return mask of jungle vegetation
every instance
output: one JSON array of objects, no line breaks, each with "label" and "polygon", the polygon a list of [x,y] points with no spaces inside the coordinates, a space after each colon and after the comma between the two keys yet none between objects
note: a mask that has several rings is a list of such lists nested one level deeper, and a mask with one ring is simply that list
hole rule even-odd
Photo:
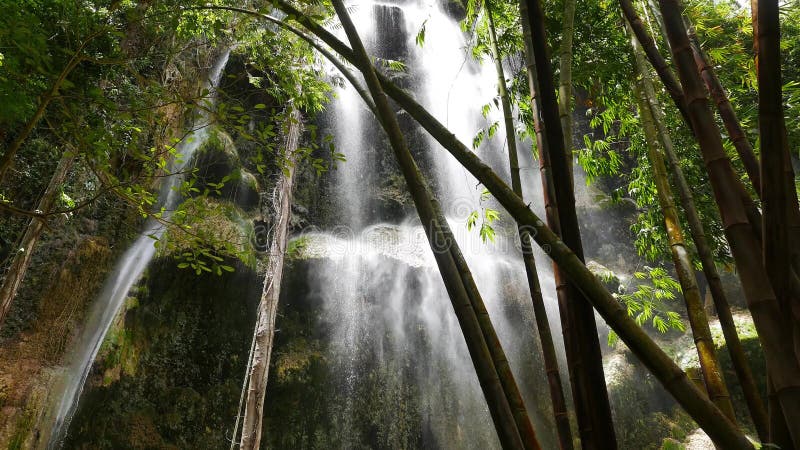
[{"label": "jungle vegetation", "polygon": [[[411,117],[480,182],[501,209],[478,212],[468,220],[488,243],[493,240],[496,219],[516,225],[547,376],[550,402],[560,448],[617,449],[615,426],[605,382],[595,311],[613,331],[610,339],[628,348],[720,449],[800,448],[800,209],[796,176],[800,143],[800,4],[795,0],[712,0],[468,0],[456,3],[473,58],[492,59],[497,76],[497,98],[482,108],[499,110],[504,120],[477,131],[474,142],[462,142],[399,84],[404,63],[370,56],[343,0],[211,0],[0,0],[0,238],[3,279],[0,283],[0,345],[10,345],[36,318],[23,291],[26,278],[41,258],[40,238],[69,222],[92,218],[111,230],[122,223],[135,230],[145,219],[161,222],[172,237],[154,242],[161,251],[177,254],[178,268],[211,278],[258,263],[246,239],[206,231],[222,207],[210,200],[241,179],[205,180],[197,170],[187,170],[177,192],[188,200],[168,213],[158,202],[159,182],[172,174],[188,119],[204,110],[215,124],[228,126],[247,147],[241,159],[260,195],[273,187],[272,201],[257,208],[275,230],[263,246],[268,256],[241,405],[244,420],[236,428],[240,448],[259,449],[282,274],[292,223],[292,196],[300,167],[321,174],[347,162],[326,136],[317,136],[313,118],[327,107],[333,87],[346,84],[358,92],[385,132],[404,185],[426,232],[503,449],[539,449],[539,438],[484,301],[433,190],[418,164],[397,116]],[[631,293],[609,290],[609,275],[586,266],[576,205],[575,170],[608,195],[608,202],[634,204],[633,241],[613,244],[632,247],[650,264]],[[260,94],[247,103],[221,94],[212,108],[203,73],[220,49],[229,49],[245,61],[248,87]],[[553,264],[568,378],[562,379],[532,251],[533,244],[544,247]],[[722,276],[736,277],[756,328],[768,369],[754,370],[737,333]],[[651,334],[689,329],[700,363],[700,379],[689,378]],[[473,150],[484,140],[492,139],[499,126],[506,131],[510,180],[500,176]],[[527,143],[539,166],[542,198],[523,198],[516,148]],[[735,373],[723,373],[709,327],[710,315],[718,318]],[[736,415],[729,390],[739,385],[748,408],[744,423]],[[572,122],[576,110],[586,113],[592,129],[586,134]],[[531,203],[545,205],[545,217],[534,214]],[[425,26],[415,36],[418,46],[425,46]],[[674,311],[673,301],[682,301],[685,317]],[[332,63],[340,73],[332,77],[323,67]],[[767,383],[766,398],[757,386]]]}]

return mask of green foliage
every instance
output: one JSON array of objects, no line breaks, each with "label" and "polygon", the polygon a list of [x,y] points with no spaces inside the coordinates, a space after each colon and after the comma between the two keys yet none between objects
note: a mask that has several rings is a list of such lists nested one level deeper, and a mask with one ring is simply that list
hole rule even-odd
[{"label": "green foliage", "polygon": [[586,182],[590,183],[603,176],[615,175],[619,173],[623,163],[620,153],[612,149],[611,144],[606,140],[600,139],[592,141],[587,134],[584,137],[585,148],[578,151],[578,161],[586,174]]},{"label": "green foliage", "polygon": [[308,236],[301,236],[296,238],[289,240],[286,251],[286,258],[290,260],[294,259],[300,256],[303,252],[308,246],[310,239]]},{"label": "green foliage", "polygon": [[255,267],[255,255],[248,238],[249,231],[244,225],[243,213],[234,206],[202,197],[184,201],[172,215],[170,233],[156,242],[160,254],[172,256],[178,263],[178,268],[192,270],[198,275],[209,273],[220,275],[234,270],[232,266],[223,262],[232,259],[238,259],[250,267]]},{"label": "green foliage", "polygon": [[[20,1],[0,0],[0,46],[3,58],[0,67],[0,97],[5,105],[0,115],[0,137],[13,137],[45,99],[59,77],[66,77],[55,92],[62,95],[46,107],[41,121],[21,148],[13,174],[0,188],[2,202],[27,210],[35,201],[59,157],[66,149],[79,155],[74,172],[86,175],[72,177],[58,198],[56,211],[82,207],[104,196],[116,196],[136,210],[142,218],[153,217],[171,227],[169,242],[158,243],[165,252],[169,248],[182,258],[181,266],[199,273],[222,273],[231,269],[218,258],[236,257],[252,264],[252,256],[240,237],[223,230],[222,219],[244,221],[212,202],[190,201],[170,218],[166,211],[156,209],[159,184],[183,158],[180,144],[191,136],[176,134],[202,111],[211,118],[214,127],[226,129],[243,146],[243,165],[266,180],[277,170],[287,171],[289,164],[308,164],[320,174],[344,157],[326,140],[328,154],[320,154],[315,136],[293,156],[286,153],[283,143],[289,121],[284,105],[293,104],[310,116],[324,108],[330,88],[322,75],[320,64],[305,43],[283,32],[276,32],[250,20],[240,21],[232,12],[192,6],[233,4],[226,0],[177,2],[85,2],[24,0]],[[249,103],[219,90],[216,106],[211,103],[211,91],[200,86],[217,54],[234,40],[239,44],[234,52],[246,57],[249,85],[270,99]],[[219,197],[244,177],[241,166],[234,171],[202,184],[196,171],[187,170],[177,192],[183,198]],[[13,240],[27,221],[2,224],[2,232]],[[390,68],[403,70],[402,62],[388,61]],[[260,184],[250,176],[248,180],[254,189]]]},{"label": "green foliage", "polygon": [[243,45],[241,52],[248,56],[248,63],[260,71],[260,76],[250,80],[258,87],[262,87],[279,102],[292,101],[297,108],[307,113],[312,114],[321,111],[328,100],[330,85],[324,81],[322,66],[306,43],[285,31],[274,31],[254,23],[251,28],[240,32],[237,36]]},{"label": "green foliage", "polygon": [[[469,232],[477,226],[479,218],[480,219],[479,234],[482,242],[495,242],[496,232],[492,224],[500,219],[500,212],[488,206],[481,206],[482,211],[473,211],[467,216],[466,225]],[[480,197],[480,201],[482,205],[489,201],[491,196],[488,190],[484,188]]]},{"label": "green foliage", "polygon": [[415,37],[415,41],[416,43],[419,47],[423,47],[424,46],[426,31],[426,27],[428,20],[429,19],[426,19],[421,26],[419,31],[418,32]]},{"label": "green foliage", "polygon": [[[518,6],[515,2],[501,1],[494,0],[489,3],[491,8],[493,21],[496,29],[499,50],[501,55],[514,55],[523,49],[521,30],[518,17],[519,13]],[[460,25],[464,31],[472,31],[471,49],[473,57],[479,60],[484,56],[492,57],[488,31],[488,19],[485,12],[483,0],[470,0],[466,2],[466,16]]]},{"label": "green foliage", "polygon": [[[633,317],[637,324],[641,326],[649,324],[660,333],[665,333],[670,330],[685,331],[685,325],[679,314],[671,309],[669,303],[675,300],[676,294],[680,292],[680,284],[662,268],[645,266],[643,271],[633,273],[635,281],[631,280],[636,285],[621,285],[619,293],[614,294],[617,299],[625,305],[629,316]],[[608,345],[613,347],[619,338],[612,330],[608,337]],[[631,288],[633,292],[626,292]]]},{"label": "green foliage", "polygon": [[472,211],[468,216],[466,225],[469,231],[476,227],[479,217],[481,221],[479,229],[479,235],[484,243],[489,241],[494,242],[495,240],[496,233],[492,225],[493,222],[499,219],[499,212],[490,208],[484,208],[482,218],[478,211]]},{"label": "green foliage", "polygon": [[404,62],[397,60],[378,58],[377,62],[386,69],[392,72],[405,72],[407,69],[406,65]]},{"label": "green foliage", "polygon": [[473,150],[477,150],[481,145],[486,138],[491,139],[496,133],[499,128],[500,123],[497,121],[493,121],[485,128],[483,128],[478,131],[473,139],[472,146]]}]

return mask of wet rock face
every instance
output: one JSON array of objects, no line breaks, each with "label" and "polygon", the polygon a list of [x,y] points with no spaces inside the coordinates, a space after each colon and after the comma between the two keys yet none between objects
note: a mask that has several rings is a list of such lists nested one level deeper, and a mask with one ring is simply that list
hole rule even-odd
[{"label": "wet rock face", "polygon": [[[299,236],[288,244],[289,264],[285,269],[268,393],[269,397],[265,433],[269,448],[444,448],[490,449],[499,446],[460,333],[455,332],[451,309],[421,227],[410,224],[384,224],[370,226],[355,236],[318,233]],[[534,327],[525,307],[515,302],[526,294],[512,275],[497,281],[503,302],[493,317],[500,322],[508,321],[506,332]],[[546,402],[535,401],[548,395],[543,371],[535,370],[519,382],[539,429],[552,431]],[[519,367],[541,367],[541,357],[533,335],[519,332],[509,342],[508,354]],[[548,431],[542,431],[542,440],[548,442]]]},{"label": "wet rock face", "polygon": [[[350,349],[341,347],[339,328],[329,321],[328,307],[322,301],[323,293],[317,291],[318,285],[308,281],[325,272],[330,263],[319,257],[304,260],[294,260],[286,271],[279,310],[280,331],[276,336],[268,389],[270,407],[266,409],[264,436],[267,448],[483,448],[496,448],[495,439],[486,424],[469,427],[475,415],[466,412],[460,383],[450,378],[442,364],[427,356],[432,344],[418,327],[422,325],[409,316],[401,326],[411,333],[403,344],[373,330],[358,330]],[[387,299],[364,292],[363,309],[374,313],[372,320],[383,320]],[[414,285],[414,279],[430,268],[414,268],[402,281],[409,284],[409,303],[421,303],[423,286]],[[395,280],[388,274],[369,283],[390,283]],[[428,382],[420,382],[420,373],[430,374]],[[430,384],[438,382],[439,389],[429,393]],[[443,411],[447,414],[437,415],[433,411]],[[409,310],[416,310],[416,306],[409,304]],[[411,354],[405,346],[415,349]],[[392,264],[403,265],[394,259]],[[481,405],[476,405],[480,416]]]},{"label": "wet rock face", "polygon": [[41,300],[36,310],[36,320],[14,340],[9,340],[0,345],[0,418],[0,448],[35,448],[42,433],[37,431],[37,425],[53,393],[54,370],[51,366],[59,359],[74,330],[83,316],[83,312],[100,287],[112,261],[112,252],[104,238],[86,238],[75,243],[75,248],[64,256],[63,266],[51,267],[49,283],[39,278],[36,270],[31,279],[42,284]]},{"label": "wet rock face", "polygon": [[407,41],[408,43],[408,36],[404,25],[403,10],[398,6],[386,4],[376,4],[371,6],[374,10],[375,24],[375,32],[370,36],[370,40],[367,44],[371,53],[380,58],[400,61],[405,60],[408,54]]},{"label": "wet rock face", "polygon": [[88,390],[82,399],[71,426],[66,448],[226,448],[236,410],[247,358],[254,319],[255,305],[260,296],[260,284],[256,274],[240,264],[235,273],[225,273],[221,276],[196,276],[191,270],[177,268],[175,260],[163,259],[154,262],[144,280],[128,302],[127,310],[111,332],[94,366]]}]

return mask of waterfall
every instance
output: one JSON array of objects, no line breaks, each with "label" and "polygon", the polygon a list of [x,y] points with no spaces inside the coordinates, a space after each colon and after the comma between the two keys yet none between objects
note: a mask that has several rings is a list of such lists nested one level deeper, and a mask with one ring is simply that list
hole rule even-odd
[{"label": "waterfall", "polygon": [[[328,413],[339,435],[330,437],[332,447],[357,448],[500,448],[497,437],[460,329],[420,223],[415,213],[399,219],[374,205],[387,180],[381,178],[391,154],[384,134],[351,87],[338,88],[326,122],[337,148],[347,159],[334,179],[334,203],[340,212],[336,228],[305,235],[305,256],[317,262],[306,276],[310,301],[321,306],[323,323],[330,331],[327,354],[332,366],[330,375],[336,387],[329,400]],[[502,118],[495,107],[485,119],[480,110],[496,96],[496,77],[490,61],[474,62],[458,24],[438,4],[409,1],[402,3],[363,2],[349,7],[369,54],[378,58],[404,60],[409,72],[398,80],[464,142],[471,143],[478,129]],[[463,250],[509,358],[534,422],[540,425],[550,423],[537,396],[549,399],[538,357],[538,342],[515,227],[509,215],[496,224],[496,242],[481,242],[476,229],[466,230],[467,215],[488,206],[501,209],[489,199],[482,199],[482,187],[455,159],[417,128],[404,123],[410,146],[440,199],[457,240]],[[367,374],[369,368],[383,374],[382,390],[388,412],[372,412],[375,432],[361,433],[355,420],[366,385],[377,382]],[[509,174],[503,127],[476,151],[500,174]],[[558,318],[550,264],[543,254],[537,254],[546,302],[552,319]],[[525,179],[526,189],[537,189],[538,181],[528,142],[519,149],[520,163],[528,169]],[[419,415],[415,438],[398,438],[405,415]],[[552,439],[548,427],[537,426],[546,448]],[[421,49],[414,41],[423,24],[427,32]],[[560,323],[552,320],[554,337],[560,337]],[[414,406],[413,414],[405,410],[408,398]],[[370,435],[359,443],[358,435]],[[284,295],[290,302],[294,293]]]},{"label": "waterfall", "polygon": [[[137,282],[155,254],[155,241],[165,233],[165,226],[154,219],[149,219],[139,236],[116,264],[97,299],[93,302],[87,315],[84,327],[74,346],[75,350],[68,357],[66,370],[59,391],[60,395],[55,401],[51,413],[52,425],[48,448],[59,448],[68,430],[71,418],[76,409],[85,383],[95,358],[113,321],[125,301],[132,286]],[[195,121],[176,148],[181,158],[170,163],[170,171],[176,174],[167,178],[162,184],[158,202],[164,209],[163,219],[167,219],[182,199],[176,188],[184,181],[180,173],[191,162],[195,151],[203,145],[209,137],[210,119],[207,111],[202,109]],[[210,69],[204,86],[212,92],[208,100],[213,103],[214,97],[213,91],[218,85],[230,53],[230,49],[225,49]]]}]

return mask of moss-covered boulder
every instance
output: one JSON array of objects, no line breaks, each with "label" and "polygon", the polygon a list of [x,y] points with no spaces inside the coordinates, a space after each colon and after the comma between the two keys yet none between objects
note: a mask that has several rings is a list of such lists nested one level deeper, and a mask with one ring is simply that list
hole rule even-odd
[{"label": "moss-covered boulder", "polygon": [[233,204],[208,197],[198,197],[185,201],[173,215],[172,222],[177,226],[169,227],[158,242],[159,256],[182,260],[180,264],[188,264],[195,268],[194,262],[202,261],[210,268],[219,262],[219,258],[234,257],[250,268],[255,268],[257,258],[253,245],[253,221],[239,208]]},{"label": "moss-covered boulder", "polygon": [[208,139],[198,150],[195,156],[194,164],[196,179],[196,187],[201,194],[228,200],[247,210],[251,210],[257,207],[259,202],[259,185],[256,177],[244,168],[236,148],[230,136],[222,130],[215,128],[209,131]]}]

